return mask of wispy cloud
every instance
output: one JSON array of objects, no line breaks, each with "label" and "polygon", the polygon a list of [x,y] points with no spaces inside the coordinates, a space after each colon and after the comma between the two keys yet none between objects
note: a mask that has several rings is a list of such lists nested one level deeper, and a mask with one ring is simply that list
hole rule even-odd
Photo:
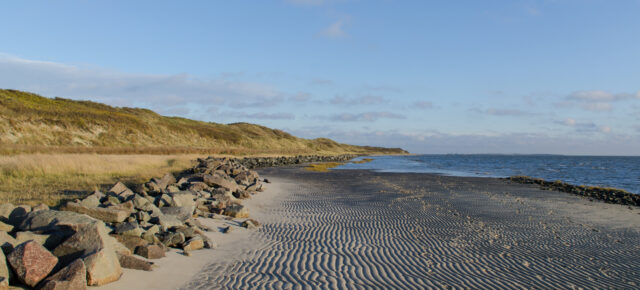
[{"label": "wispy cloud", "polygon": [[47,96],[58,96],[79,99],[87,99],[120,106],[141,106],[159,110],[168,110],[167,106],[183,106],[187,104],[193,104],[201,106],[219,106],[224,105],[235,108],[250,107],[267,107],[276,105],[284,101],[286,94],[274,87],[266,84],[236,81],[231,81],[221,78],[215,79],[201,79],[185,74],[168,75],[144,74],[133,74],[97,68],[89,68],[50,62],[30,60],[4,55],[0,55],[0,87],[24,90],[41,94]]},{"label": "wispy cloud", "polygon": [[599,90],[593,90],[589,91],[577,91],[572,93],[565,97],[566,103],[568,105],[577,106],[584,110],[594,112],[609,112],[613,110],[613,102],[635,99],[640,99],[640,91],[636,93],[615,93]]},{"label": "wispy cloud", "polygon": [[599,126],[591,121],[579,121],[572,118],[568,118],[562,121],[557,121],[555,123],[574,128],[577,132],[586,133],[598,132],[605,133],[611,133],[611,127],[607,126]]},{"label": "wispy cloud", "polygon": [[322,35],[329,38],[342,38],[346,36],[347,36],[347,34],[344,30],[345,21],[342,19],[335,21],[322,31],[321,30],[321,35]]},{"label": "wispy cloud", "polygon": [[256,113],[238,112],[224,112],[220,114],[222,116],[243,119],[258,119],[262,120],[266,119],[271,120],[290,120],[295,119],[295,115],[288,113],[268,113],[260,112]]},{"label": "wispy cloud", "polygon": [[347,113],[337,114],[330,117],[330,120],[334,121],[343,122],[350,122],[361,121],[372,122],[376,121],[380,119],[405,119],[406,117],[402,115],[394,113],[388,112],[368,112],[364,113],[355,114]]},{"label": "wispy cloud", "polygon": [[414,102],[413,105],[415,108],[422,109],[431,109],[434,107],[432,102],[428,101],[416,101],[418,102]]},{"label": "wispy cloud", "polygon": [[332,105],[373,105],[385,103],[388,101],[384,97],[380,96],[370,95],[366,95],[355,98],[349,98],[341,96],[336,96],[329,101]]}]

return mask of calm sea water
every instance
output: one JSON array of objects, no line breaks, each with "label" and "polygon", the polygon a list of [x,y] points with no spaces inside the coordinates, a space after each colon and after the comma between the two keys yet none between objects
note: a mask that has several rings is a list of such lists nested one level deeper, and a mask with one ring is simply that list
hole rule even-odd
[{"label": "calm sea water", "polygon": [[360,164],[351,163],[338,167],[338,169],[370,169],[385,172],[410,172],[433,173],[456,176],[491,177],[505,177],[517,175],[524,175],[551,180],[561,180],[572,184],[614,187],[640,194],[640,157],[582,156],[538,155],[415,155],[413,156],[386,156],[374,157],[372,162]]}]

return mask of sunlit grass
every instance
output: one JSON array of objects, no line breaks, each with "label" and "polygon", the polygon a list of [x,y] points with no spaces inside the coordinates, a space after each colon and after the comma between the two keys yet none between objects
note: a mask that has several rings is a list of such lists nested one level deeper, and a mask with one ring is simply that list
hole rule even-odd
[{"label": "sunlit grass", "polygon": [[56,205],[61,201],[85,196],[92,191],[97,189],[106,190],[109,186],[118,181],[123,181],[129,183],[140,183],[146,181],[152,177],[158,177],[167,172],[175,172],[184,170],[194,165],[194,161],[199,155],[109,155],[87,154],[24,154],[11,156],[0,156],[0,203],[28,204],[33,205],[43,202],[51,206]]},{"label": "sunlit grass", "polygon": [[371,158],[364,158],[364,159],[357,161],[352,161],[351,163],[357,164],[361,164],[366,163],[373,161],[373,159]]}]

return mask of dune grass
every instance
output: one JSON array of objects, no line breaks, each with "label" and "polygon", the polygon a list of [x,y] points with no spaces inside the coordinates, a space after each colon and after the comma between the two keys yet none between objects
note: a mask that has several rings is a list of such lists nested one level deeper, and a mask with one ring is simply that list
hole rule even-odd
[{"label": "dune grass", "polygon": [[367,163],[373,161],[373,159],[371,158],[366,158],[356,161],[352,161],[352,163],[357,164],[362,164]]},{"label": "dune grass", "polygon": [[218,124],[177,117],[166,117],[146,109],[119,107],[114,107],[94,102],[72,100],[61,98],[46,98],[35,94],[13,90],[0,90],[0,154],[43,153],[89,153],[112,154],[232,154],[237,155],[254,154],[280,154],[291,155],[322,154],[402,154],[407,152],[401,149],[360,146],[342,144],[326,138],[308,139],[298,138],[283,131],[249,123]]},{"label": "dune grass", "polygon": [[138,183],[146,181],[152,177],[158,177],[167,172],[175,172],[184,170],[194,165],[194,160],[200,155],[109,155],[87,154],[22,154],[11,156],[0,156],[0,203],[28,204],[33,205],[43,203],[54,206],[65,200],[83,197],[95,189],[106,190],[109,186],[118,181],[122,181],[126,183]]}]

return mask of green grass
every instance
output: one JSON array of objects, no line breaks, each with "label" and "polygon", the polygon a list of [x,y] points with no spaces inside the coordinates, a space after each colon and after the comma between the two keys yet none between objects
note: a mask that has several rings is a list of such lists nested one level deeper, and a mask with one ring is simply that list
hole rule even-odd
[{"label": "green grass", "polygon": [[39,153],[92,153],[115,154],[184,154],[188,153],[242,155],[275,154],[287,155],[310,154],[342,154],[346,153],[367,154],[405,154],[401,149],[346,145],[324,138],[310,140],[295,137],[283,131],[249,123],[222,124],[192,120],[178,117],[165,117],[147,109],[116,107],[89,101],[78,101],[60,98],[46,98],[35,94],[13,90],[0,90],[0,154]]}]

